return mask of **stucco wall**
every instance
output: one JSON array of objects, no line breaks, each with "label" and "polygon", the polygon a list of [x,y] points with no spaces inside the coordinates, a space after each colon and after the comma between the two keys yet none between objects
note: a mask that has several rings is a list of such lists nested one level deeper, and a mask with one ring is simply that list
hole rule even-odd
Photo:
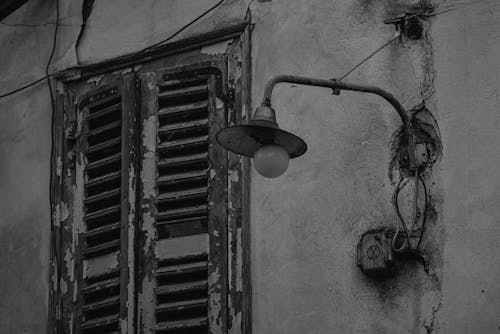
[{"label": "stucco wall", "polygon": [[[395,216],[390,201],[394,186],[387,177],[390,137],[401,122],[388,104],[376,97],[349,93],[333,96],[325,89],[279,85],[273,99],[281,127],[302,136],[310,148],[304,157],[293,160],[285,176],[269,181],[253,172],[251,190],[253,333],[493,333],[499,329],[500,293],[496,279],[500,276],[499,179],[495,174],[500,158],[500,141],[498,105],[500,39],[500,6],[493,0],[480,1],[440,2],[437,10],[450,10],[428,19],[425,40],[391,44],[347,78],[351,81],[378,85],[394,93],[407,109],[426,99],[426,105],[438,120],[444,148],[443,157],[427,180],[438,220],[429,227],[423,246],[430,256],[430,274],[425,273],[419,263],[409,263],[397,278],[379,284],[363,276],[355,265],[356,243],[366,229],[394,223]],[[0,333],[42,333],[46,325],[50,220],[48,198],[50,135],[50,103],[46,84],[42,84],[0,101],[0,187],[2,191],[0,229]],[[252,42],[254,104],[260,101],[264,83],[273,74],[286,73],[331,78],[341,74],[392,36],[395,30],[381,21],[411,9],[418,1],[305,1],[299,0],[229,1],[178,37],[177,39],[240,22],[250,10],[255,27]],[[166,37],[217,1],[97,1],[76,49],[81,20],[81,1],[60,1],[63,20],[54,69],[104,60],[137,50]],[[53,26],[24,27],[0,25],[0,94],[42,76],[49,53]],[[54,8],[39,0],[33,0],[3,22],[15,23],[54,22]]]}]

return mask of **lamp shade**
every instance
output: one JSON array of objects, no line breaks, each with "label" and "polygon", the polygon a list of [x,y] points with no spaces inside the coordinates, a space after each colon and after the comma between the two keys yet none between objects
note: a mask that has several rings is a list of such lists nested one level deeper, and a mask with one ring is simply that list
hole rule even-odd
[{"label": "lamp shade", "polygon": [[252,120],[245,125],[239,125],[225,128],[221,130],[216,134],[216,138],[219,144],[231,152],[249,157],[253,157],[256,152],[263,146],[268,145],[278,145],[284,148],[288,153],[290,158],[294,158],[303,155],[307,150],[307,145],[302,139],[295,135],[286,131],[280,129],[276,122],[275,113],[273,109],[267,105],[261,105],[256,111]]}]

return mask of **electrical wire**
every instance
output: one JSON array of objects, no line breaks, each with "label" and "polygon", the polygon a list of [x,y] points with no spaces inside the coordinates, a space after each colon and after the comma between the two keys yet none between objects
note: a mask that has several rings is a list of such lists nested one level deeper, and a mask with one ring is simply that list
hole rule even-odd
[{"label": "electrical wire", "polygon": [[220,1],[211,7],[209,8],[197,17],[193,19],[167,38],[158,42],[139,51],[129,56],[129,57],[136,56],[155,48],[169,41],[175,37],[202,18],[212,11],[214,10],[222,4],[225,0],[220,0]]},{"label": "electrical wire", "polygon": [[[400,177],[398,184],[394,192],[392,200],[397,215],[399,220],[396,226],[396,230],[393,237],[392,242],[392,247],[395,252],[399,253],[405,250],[408,246],[409,241],[407,227],[403,217],[399,209],[398,199],[400,191],[408,184],[408,180],[402,185],[401,185],[404,178]],[[395,245],[399,234],[401,225],[402,225],[405,233],[407,237],[399,248]]]},{"label": "electrical wire", "polygon": [[[51,217],[54,204],[55,191],[54,180],[54,175],[53,175],[55,160],[55,124],[56,112],[55,103],[52,85],[50,79],[52,75],[48,73],[56,50],[59,25],[59,0],[55,0],[56,8],[56,20],[51,51],[45,68],[45,77],[40,80],[46,79],[49,89],[52,113],[51,114],[51,139],[50,154],[49,193],[49,201]],[[56,315],[58,330],[59,333],[61,329],[60,327],[61,323],[58,321],[60,314],[59,302],[60,298],[59,280],[61,276],[62,259],[61,252],[61,236],[62,230],[60,226],[59,229],[53,229],[54,222],[51,221],[51,227],[52,231],[51,236],[51,244],[53,248],[52,253],[55,257],[57,262],[55,270],[57,278],[56,294],[58,303],[56,303]]]},{"label": "electrical wire", "polygon": [[419,175],[419,179],[422,184],[424,193],[424,208],[423,213],[422,224],[419,239],[416,247],[418,250],[420,246],[422,241],[426,225],[427,217],[428,194],[428,192],[427,187],[421,175]]},{"label": "electrical wire", "polygon": [[[156,43],[134,53],[115,58],[115,60],[124,60],[132,58],[154,49],[158,47],[171,40],[212,11],[221,5],[226,0],[220,0],[220,1],[186,24],[178,30],[168,37]],[[50,74],[47,71],[45,76],[25,85],[14,90],[0,95],[0,99],[14,94],[18,92],[33,86],[41,82],[54,76],[56,73]],[[56,21],[56,28],[57,30],[60,24]],[[79,68],[77,66],[75,69]]]},{"label": "electrical wire", "polygon": [[339,78],[336,80],[340,81],[342,80],[359,67],[371,58],[380,51],[390,44],[395,40],[401,36],[401,33],[398,31],[394,36],[394,37],[389,40],[382,45],[362,60],[343,75]]},{"label": "electrical wire", "polygon": [[[393,202],[398,219],[398,223],[396,225],[396,229],[392,241],[392,247],[395,252],[400,253],[404,251],[417,251],[419,248],[422,241],[427,219],[428,191],[426,184],[418,170],[415,172],[414,183],[415,187],[414,191],[413,218],[409,230],[400,210],[398,200],[400,191],[409,183],[409,179],[401,186],[403,178],[402,176],[393,194]],[[420,216],[418,208],[419,188],[420,183],[422,184],[424,195],[424,206],[422,216],[422,225],[420,228],[420,235],[416,247],[412,247],[411,238],[418,229],[416,227]],[[397,239],[400,231],[402,225],[406,237],[403,243],[400,247],[396,246]]]},{"label": "electrical wire", "polygon": [[[48,22],[37,24],[17,23],[0,22],[0,26],[1,25],[13,27],[22,27],[35,28],[43,26],[52,25],[56,25],[56,23],[54,22]],[[59,26],[79,26],[79,24],[63,24],[59,23]]]},{"label": "electrical wire", "polygon": [[414,194],[413,217],[409,231],[409,234],[407,235],[409,247],[412,248],[411,243],[411,238],[413,234],[414,230],[414,228],[417,224],[418,216],[418,208],[419,186],[419,172],[418,167],[415,172],[414,181]]},{"label": "electrical wire", "polygon": [[7,93],[0,95],[0,98],[4,98],[8,96],[12,95],[18,92],[33,86],[53,76],[53,74],[48,76],[47,75],[32,82],[16,89]]}]

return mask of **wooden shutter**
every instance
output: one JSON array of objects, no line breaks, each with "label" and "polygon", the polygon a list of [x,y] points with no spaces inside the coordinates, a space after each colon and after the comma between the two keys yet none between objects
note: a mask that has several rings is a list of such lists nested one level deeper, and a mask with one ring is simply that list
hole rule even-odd
[{"label": "wooden shutter", "polygon": [[134,254],[132,245],[134,233],[134,195],[135,191],[134,162],[134,134],[135,82],[130,75],[122,80],[109,82],[93,89],[86,86],[79,89],[85,91],[76,97],[75,120],[72,124],[76,141],[69,155],[71,160],[67,180],[72,198],[71,218],[66,227],[71,230],[71,235],[63,238],[66,251],[65,266],[68,268],[64,276],[66,284],[70,285],[63,302],[63,314],[65,318],[61,332],[86,334],[101,333],[132,333],[133,297],[132,291]]},{"label": "wooden shutter", "polygon": [[142,78],[143,120],[143,234],[141,267],[145,271],[141,272],[139,299],[139,327],[145,333],[168,333],[172,334],[191,333],[222,333],[226,332],[227,288],[227,194],[227,154],[215,143],[215,133],[225,125],[226,113],[221,97],[221,75],[216,72],[201,69],[193,72],[147,73]]}]

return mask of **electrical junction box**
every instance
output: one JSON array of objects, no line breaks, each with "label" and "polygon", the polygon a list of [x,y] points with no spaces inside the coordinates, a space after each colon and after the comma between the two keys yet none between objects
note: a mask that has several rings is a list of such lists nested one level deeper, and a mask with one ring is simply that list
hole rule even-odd
[{"label": "electrical junction box", "polygon": [[368,231],[364,234],[358,244],[357,251],[357,264],[365,275],[378,279],[388,278],[395,275],[397,271],[397,268],[392,251],[391,243],[394,232],[390,230],[382,229]]}]

